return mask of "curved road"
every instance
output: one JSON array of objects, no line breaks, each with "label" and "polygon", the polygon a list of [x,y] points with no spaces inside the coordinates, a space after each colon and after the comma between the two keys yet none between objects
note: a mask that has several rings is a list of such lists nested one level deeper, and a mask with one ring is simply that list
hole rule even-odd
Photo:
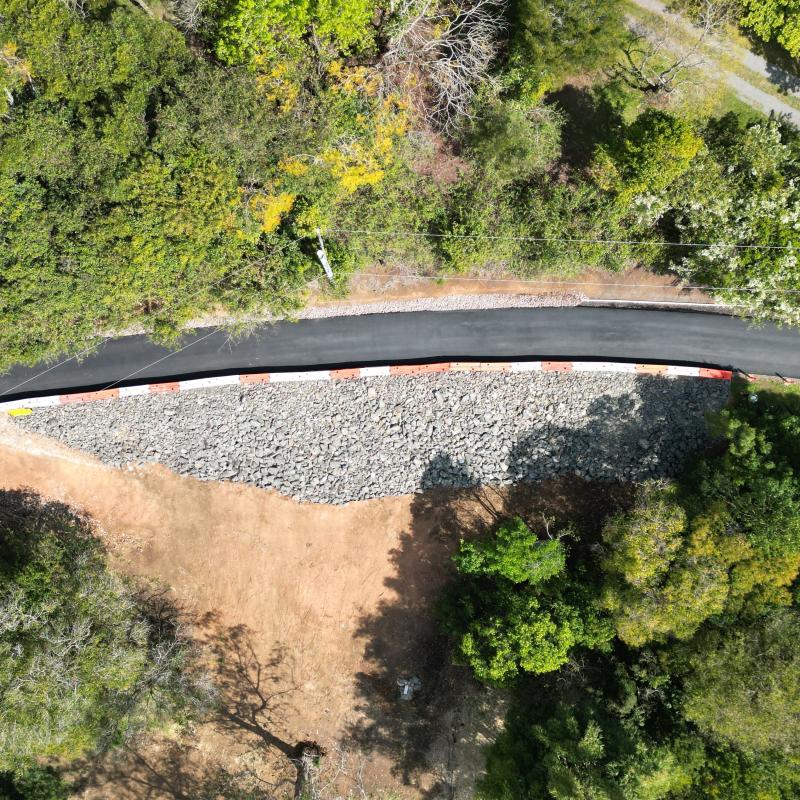
[{"label": "curved road", "polygon": [[631,309],[578,307],[562,308],[399,313],[285,322],[260,327],[252,335],[232,341],[224,329],[199,329],[182,339],[180,352],[159,347],[144,336],[126,336],[104,342],[92,356],[49,369],[45,363],[32,368],[16,367],[0,377],[0,400],[41,394],[100,388],[119,381],[122,385],[236,372],[393,363],[432,360],[516,360],[526,358],[577,360],[620,360],[679,363],[735,368],[752,373],[800,377],[800,330],[769,325],[755,327],[742,319],[715,314]]}]

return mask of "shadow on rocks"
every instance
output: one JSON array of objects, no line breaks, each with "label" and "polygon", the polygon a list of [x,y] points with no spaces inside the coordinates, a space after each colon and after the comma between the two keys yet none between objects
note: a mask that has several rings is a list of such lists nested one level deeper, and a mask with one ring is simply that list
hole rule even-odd
[{"label": "shadow on rocks", "polygon": [[[671,409],[670,384],[659,377],[640,380],[638,399],[630,395],[600,397],[589,404],[584,424],[579,427],[554,426],[536,428],[518,438],[509,455],[507,472],[510,483],[537,481],[573,474],[580,478],[610,480],[638,480],[662,474],[675,474],[682,465],[683,457],[678,453],[685,448],[686,454],[691,448],[689,419],[676,419],[670,424]],[[694,434],[701,437],[704,423],[700,414]],[[686,436],[681,436],[680,427],[686,427]],[[667,439],[674,439],[669,447],[665,447]]]}]

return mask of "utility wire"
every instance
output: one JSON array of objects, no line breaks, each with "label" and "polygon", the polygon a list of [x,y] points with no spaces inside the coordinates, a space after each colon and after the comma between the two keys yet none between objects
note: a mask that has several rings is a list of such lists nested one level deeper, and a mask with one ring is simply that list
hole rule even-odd
[{"label": "utility wire", "polygon": [[597,244],[611,244],[645,246],[668,246],[701,248],[716,247],[747,250],[774,250],[789,251],[800,250],[800,245],[784,245],[732,244],[721,242],[712,243],[602,239],[555,237],[509,236],[498,236],[478,234],[464,234],[403,231],[371,230],[336,228],[326,228],[324,233],[338,233],[377,236],[427,238],[451,238],[501,240],[531,242],[547,242]]},{"label": "utility wire", "polygon": [[150,367],[162,362],[176,354],[182,352],[215,334],[218,333],[218,329],[214,327],[210,332],[178,349],[170,352],[160,358],[153,361],[119,379],[105,386],[102,391],[110,389],[142,372]]},{"label": "utility wire", "polygon": [[[106,335],[100,342],[95,342],[83,350],[37,373],[23,381],[0,393],[0,397],[7,395],[24,385],[73,360],[89,353],[97,347],[115,337]],[[190,299],[220,284],[239,272],[263,261],[267,258],[284,250],[292,244],[292,240],[261,258],[243,265],[238,269],[233,270],[208,286],[203,287],[185,298]],[[178,351],[172,351],[166,356],[153,363],[157,363],[185,349],[203,339],[193,341]],[[149,364],[141,369],[145,369],[154,364]],[[131,375],[116,382],[127,379]]]},{"label": "utility wire", "polygon": [[94,343],[88,347],[72,356],[67,358],[36,374],[10,388],[0,393],[0,397],[10,393],[37,378],[65,364],[90,352],[98,346],[113,337],[104,337],[101,343]]}]

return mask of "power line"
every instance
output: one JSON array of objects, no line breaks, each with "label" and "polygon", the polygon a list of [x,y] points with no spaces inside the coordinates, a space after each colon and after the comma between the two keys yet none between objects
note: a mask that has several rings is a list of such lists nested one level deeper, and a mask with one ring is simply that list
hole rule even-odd
[{"label": "power line", "polygon": [[476,282],[526,283],[542,285],[589,286],[604,286],[657,289],[676,288],[680,290],[767,292],[788,293],[800,293],[800,289],[737,287],[726,287],[695,285],[689,285],[672,287],[649,284],[640,284],[605,282],[574,282],[558,280],[548,281],[544,280],[517,278],[494,278],[472,277],[456,275],[424,275],[416,274],[376,273],[359,272],[351,277],[375,277],[401,279],[414,279],[440,281],[445,280],[454,280]]},{"label": "power line", "polygon": [[103,390],[108,390],[144,371],[150,367],[162,362],[176,354],[184,351],[190,347],[210,337],[219,331],[215,328],[207,334],[195,340],[176,350],[171,351],[164,356],[151,362],[121,378],[114,381],[103,388]]},{"label": "power line", "polygon": [[[83,350],[39,372],[10,388],[0,393],[0,398],[11,393],[22,386],[73,360],[89,353],[110,339],[115,338],[112,336],[106,336],[99,342],[94,343]],[[207,286],[205,286],[193,293],[187,296],[185,300],[191,299],[204,292],[218,285],[244,269],[249,268],[265,260],[270,256],[280,253],[292,244],[294,240],[292,240],[272,251],[267,255],[254,261],[246,263],[237,269],[227,273],[218,280]],[[161,361],[201,340],[196,340],[178,351],[172,351],[166,356],[156,362]],[[147,364],[143,369],[153,365]]]},{"label": "power line", "polygon": [[90,352],[98,346],[113,337],[104,337],[103,342],[95,343],[73,355],[32,376],[10,388],[0,393],[0,397],[10,393],[33,380],[65,364]]},{"label": "power line", "polygon": [[607,244],[645,246],[669,246],[703,248],[717,247],[747,250],[772,250],[789,251],[800,250],[800,246],[791,245],[780,245],[736,244],[720,242],[713,243],[603,239],[556,237],[511,236],[498,236],[479,234],[464,234],[403,231],[369,230],[338,228],[328,228],[323,232],[377,236],[427,238],[452,238],[498,240],[547,243]]}]

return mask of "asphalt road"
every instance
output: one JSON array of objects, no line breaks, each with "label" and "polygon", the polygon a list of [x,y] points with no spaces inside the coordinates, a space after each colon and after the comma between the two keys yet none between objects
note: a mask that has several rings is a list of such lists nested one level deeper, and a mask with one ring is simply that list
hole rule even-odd
[{"label": "asphalt road", "polygon": [[563,308],[401,313],[286,322],[263,326],[247,337],[231,340],[226,330],[200,329],[181,340],[179,353],[154,345],[146,336],[131,336],[105,341],[93,355],[49,369],[49,364],[15,368],[0,377],[0,397],[5,400],[37,394],[101,388],[120,380],[122,385],[236,372],[409,362],[429,360],[512,360],[528,358],[662,362],[737,368],[752,373],[800,377],[800,330],[767,325],[756,327],[741,319],[716,314],[632,309],[579,307]]}]

